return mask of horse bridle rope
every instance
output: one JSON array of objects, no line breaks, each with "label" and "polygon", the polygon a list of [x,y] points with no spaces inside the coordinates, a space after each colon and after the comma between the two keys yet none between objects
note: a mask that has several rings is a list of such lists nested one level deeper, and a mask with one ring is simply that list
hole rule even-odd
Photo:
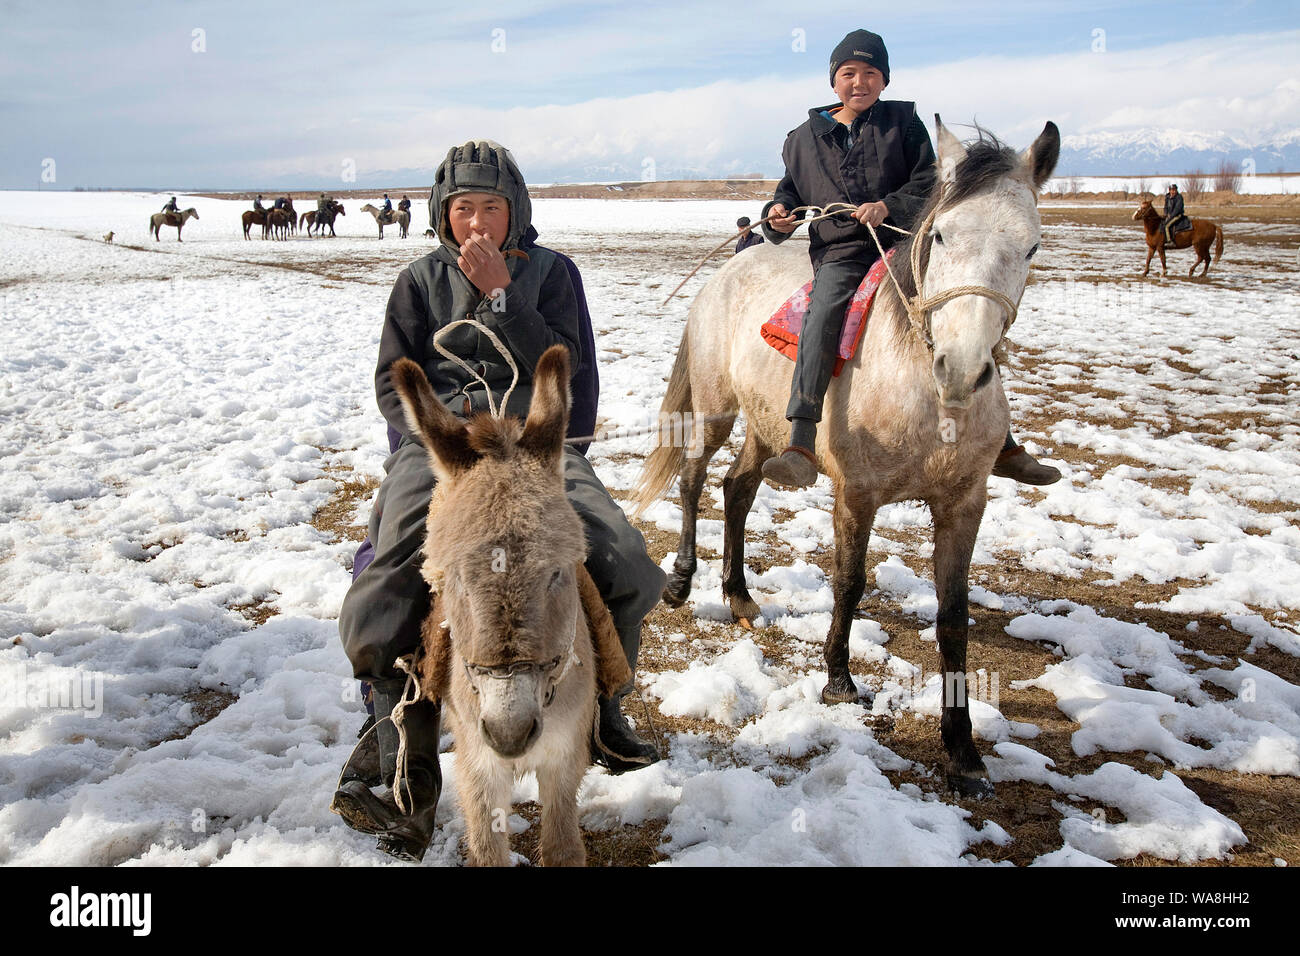
[{"label": "horse bridle rope", "polygon": [[[985,286],[963,285],[943,290],[929,297],[924,296],[923,276],[920,266],[921,242],[912,242],[910,266],[918,292],[911,298],[904,294],[874,227],[869,223],[861,223],[866,225],[880,253],[900,301],[906,309],[912,329],[933,354],[934,345],[930,327],[930,312],[952,299],[967,295],[983,296],[1001,305],[1005,314],[1001,338],[1005,337],[1018,312],[1018,305],[1003,293]],[[807,225],[838,215],[854,213],[858,207],[848,203],[832,203],[825,206],[805,205],[786,212],[787,216],[808,212],[813,214],[801,220],[795,225]],[[661,305],[666,305],[710,257],[748,230],[781,217],[771,214],[759,222],[740,229],[711,250],[667,297]],[[939,209],[948,183],[942,183],[940,197],[918,231],[922,235],[928,233]],[[909,237],[914,233],[882,222],[880,226]]]}]

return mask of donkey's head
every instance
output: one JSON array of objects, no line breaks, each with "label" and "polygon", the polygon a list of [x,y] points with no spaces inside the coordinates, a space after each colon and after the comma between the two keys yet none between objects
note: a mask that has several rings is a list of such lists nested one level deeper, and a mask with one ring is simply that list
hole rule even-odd
[{"label": "donkey's head", "polygon": [[[975,391],[990,383],[995,375],[993,353],[1015,314],[1007,307],[1018,305],[1029,274],[1029,262],[1040,246],[1040,227],[1036,196],[1055,168],[1059,152],[1059,130],[1050,121],[1029,149],[1020,154],[981,132],[981,138],[967,148],[936,118],[939,183],[926,218],[928,229],[915,237],[924,278],[922,291],[929,300],[946,292],[954,294],[930,311],[928,323],[934,354],[932,371],[941,404],[956,409],[970,406]],[[958,294],[962,289],[983,291]]]},{"label": "donkey's head", "polygon": [[451,635],[452,695],[458,710],[475,715],[484,741],[504,757],[522,755],[541,734],[544,711],[564,670],[569,667],[581,605],[574,574],[586,555],[583,525],[565,496],[562,453],[569,412],[569,361],[566,349],[556,345],[543,354],[534,376],[534,392],[526,421],[480,415],[465,425],[438,401],[419,366],[404,358],[393,365],[393,379],[413,433],[423,442],[439,482],[430,511],[425,547],[425,577],[438,582]]}]

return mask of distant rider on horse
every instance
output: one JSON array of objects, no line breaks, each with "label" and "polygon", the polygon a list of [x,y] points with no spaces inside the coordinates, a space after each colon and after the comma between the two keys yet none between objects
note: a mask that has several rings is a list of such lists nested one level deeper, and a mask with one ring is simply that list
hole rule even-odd
[{"label": "distant rider on horse", "polygon": [[176,196],[172,196],[168,202],[162,208],[162,212],[166,213],[177,214],[179,213]]},{"label": "distant rider on horse", "polygon": [[1163,208],[1165,240],[1168,245],[1174,245],[1174,233],[1176,229],[1181,227],[1181,221],[1185,219],[1183,199],[1175,183],[1170,183],[1165,198]]},{"label": "distant rider on horse", "polygon": [[385,223],[394,221],[393,212],[393,208],[391,200],[386,192],[383,197],[383,205],[381,209],[381,218]]},{"label": "distant rider on horse", "polygon": [[411,202],[408,196],[404,195],[398,205],[398,211],[409,213]]},{"label": "distant rider on horse", "polygon": [[265,215],[266,211],[262,204],[262,195],[258,194],[253,203],[254,210],[259,213]]},{"label": "distant rider on horse", "polygon": [[273,209],[285,209],[288,201],[288,197],[283,196],[277,198],[273,204]]}]

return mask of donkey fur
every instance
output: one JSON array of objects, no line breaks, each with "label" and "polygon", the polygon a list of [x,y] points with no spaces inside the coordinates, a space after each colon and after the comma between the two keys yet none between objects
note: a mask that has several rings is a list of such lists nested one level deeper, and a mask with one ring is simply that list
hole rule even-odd
[{"label": "donkey fur", "polygon": [[[466,425],[439,403],[420,366],[404,358],[393,364],[392,376],[412,432],[423,443],[438,481],[429,509],[423,573],[437,597],[422,632],[426,651],[421,685],[427,695],[441,701],[457,742],[457,792],[466,819],[469,861],[476,865],[506,865],[509,861],[508,836],[497,823],[508,810],[514,778],[535,770],[543,812],[539,855],[544,865],[584,865],[585,854],[577,819],[577,790],[589,762],[597,692],[624,685],[631,675],[609,615],[585,572],[586,545],[583,524],[564,494],[563,447],[569,412],[569,362],[566,350],[558,345],[544,353],[534,373],[534,391],[526,421],[478,415]],[[499,669],[499,675],[474,675],[470,668]],[[558,657],[561,665],[547,672],[545,665]]]}]

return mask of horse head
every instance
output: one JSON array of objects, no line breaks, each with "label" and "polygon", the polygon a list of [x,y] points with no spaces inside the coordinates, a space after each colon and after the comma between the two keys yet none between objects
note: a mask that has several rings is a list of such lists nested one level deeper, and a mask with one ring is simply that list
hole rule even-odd
[{"label": "horse head", "polygon": [[991,382],[996,374],[993,354],[1013,320],[1029,274],[1029,262],[1040,246],[1041,227],[1036,197],[1056,166],[1061,139],[1057,127],[1049,121],[1030,148],[1020,154],[984,133],[970,148],[962,144],[936,117],[939,180],[923,225],[911,242],[923,333],[934,354],[932,374],[941,404],[949,408],[969,408],[975,392]]},{"label": "horse head", "polygon": [[1145,199],[1131,217],[1135,221],[1140,221],[1152,216],[1159,216],[1155,213],[1151,199]]},{"label": "horse head", "polygon": [[586,554],[583,525],[564,494],[563,444],[569,416],[569,358],[563,346],[554,346],[541,357],[534,378],[534,392],[526,421],[480,414],[466,425],[437,400],[420,366],[404,358],[393,365],[393,380],[412,432],[421,439],[438,480],[427,524],[424,575],[441,595],[451,636],[450,685],[453,704],[495,752],[509,758],[521,756],[541,734],[544,712],[572,659],[582,609],[575,575]]}]

